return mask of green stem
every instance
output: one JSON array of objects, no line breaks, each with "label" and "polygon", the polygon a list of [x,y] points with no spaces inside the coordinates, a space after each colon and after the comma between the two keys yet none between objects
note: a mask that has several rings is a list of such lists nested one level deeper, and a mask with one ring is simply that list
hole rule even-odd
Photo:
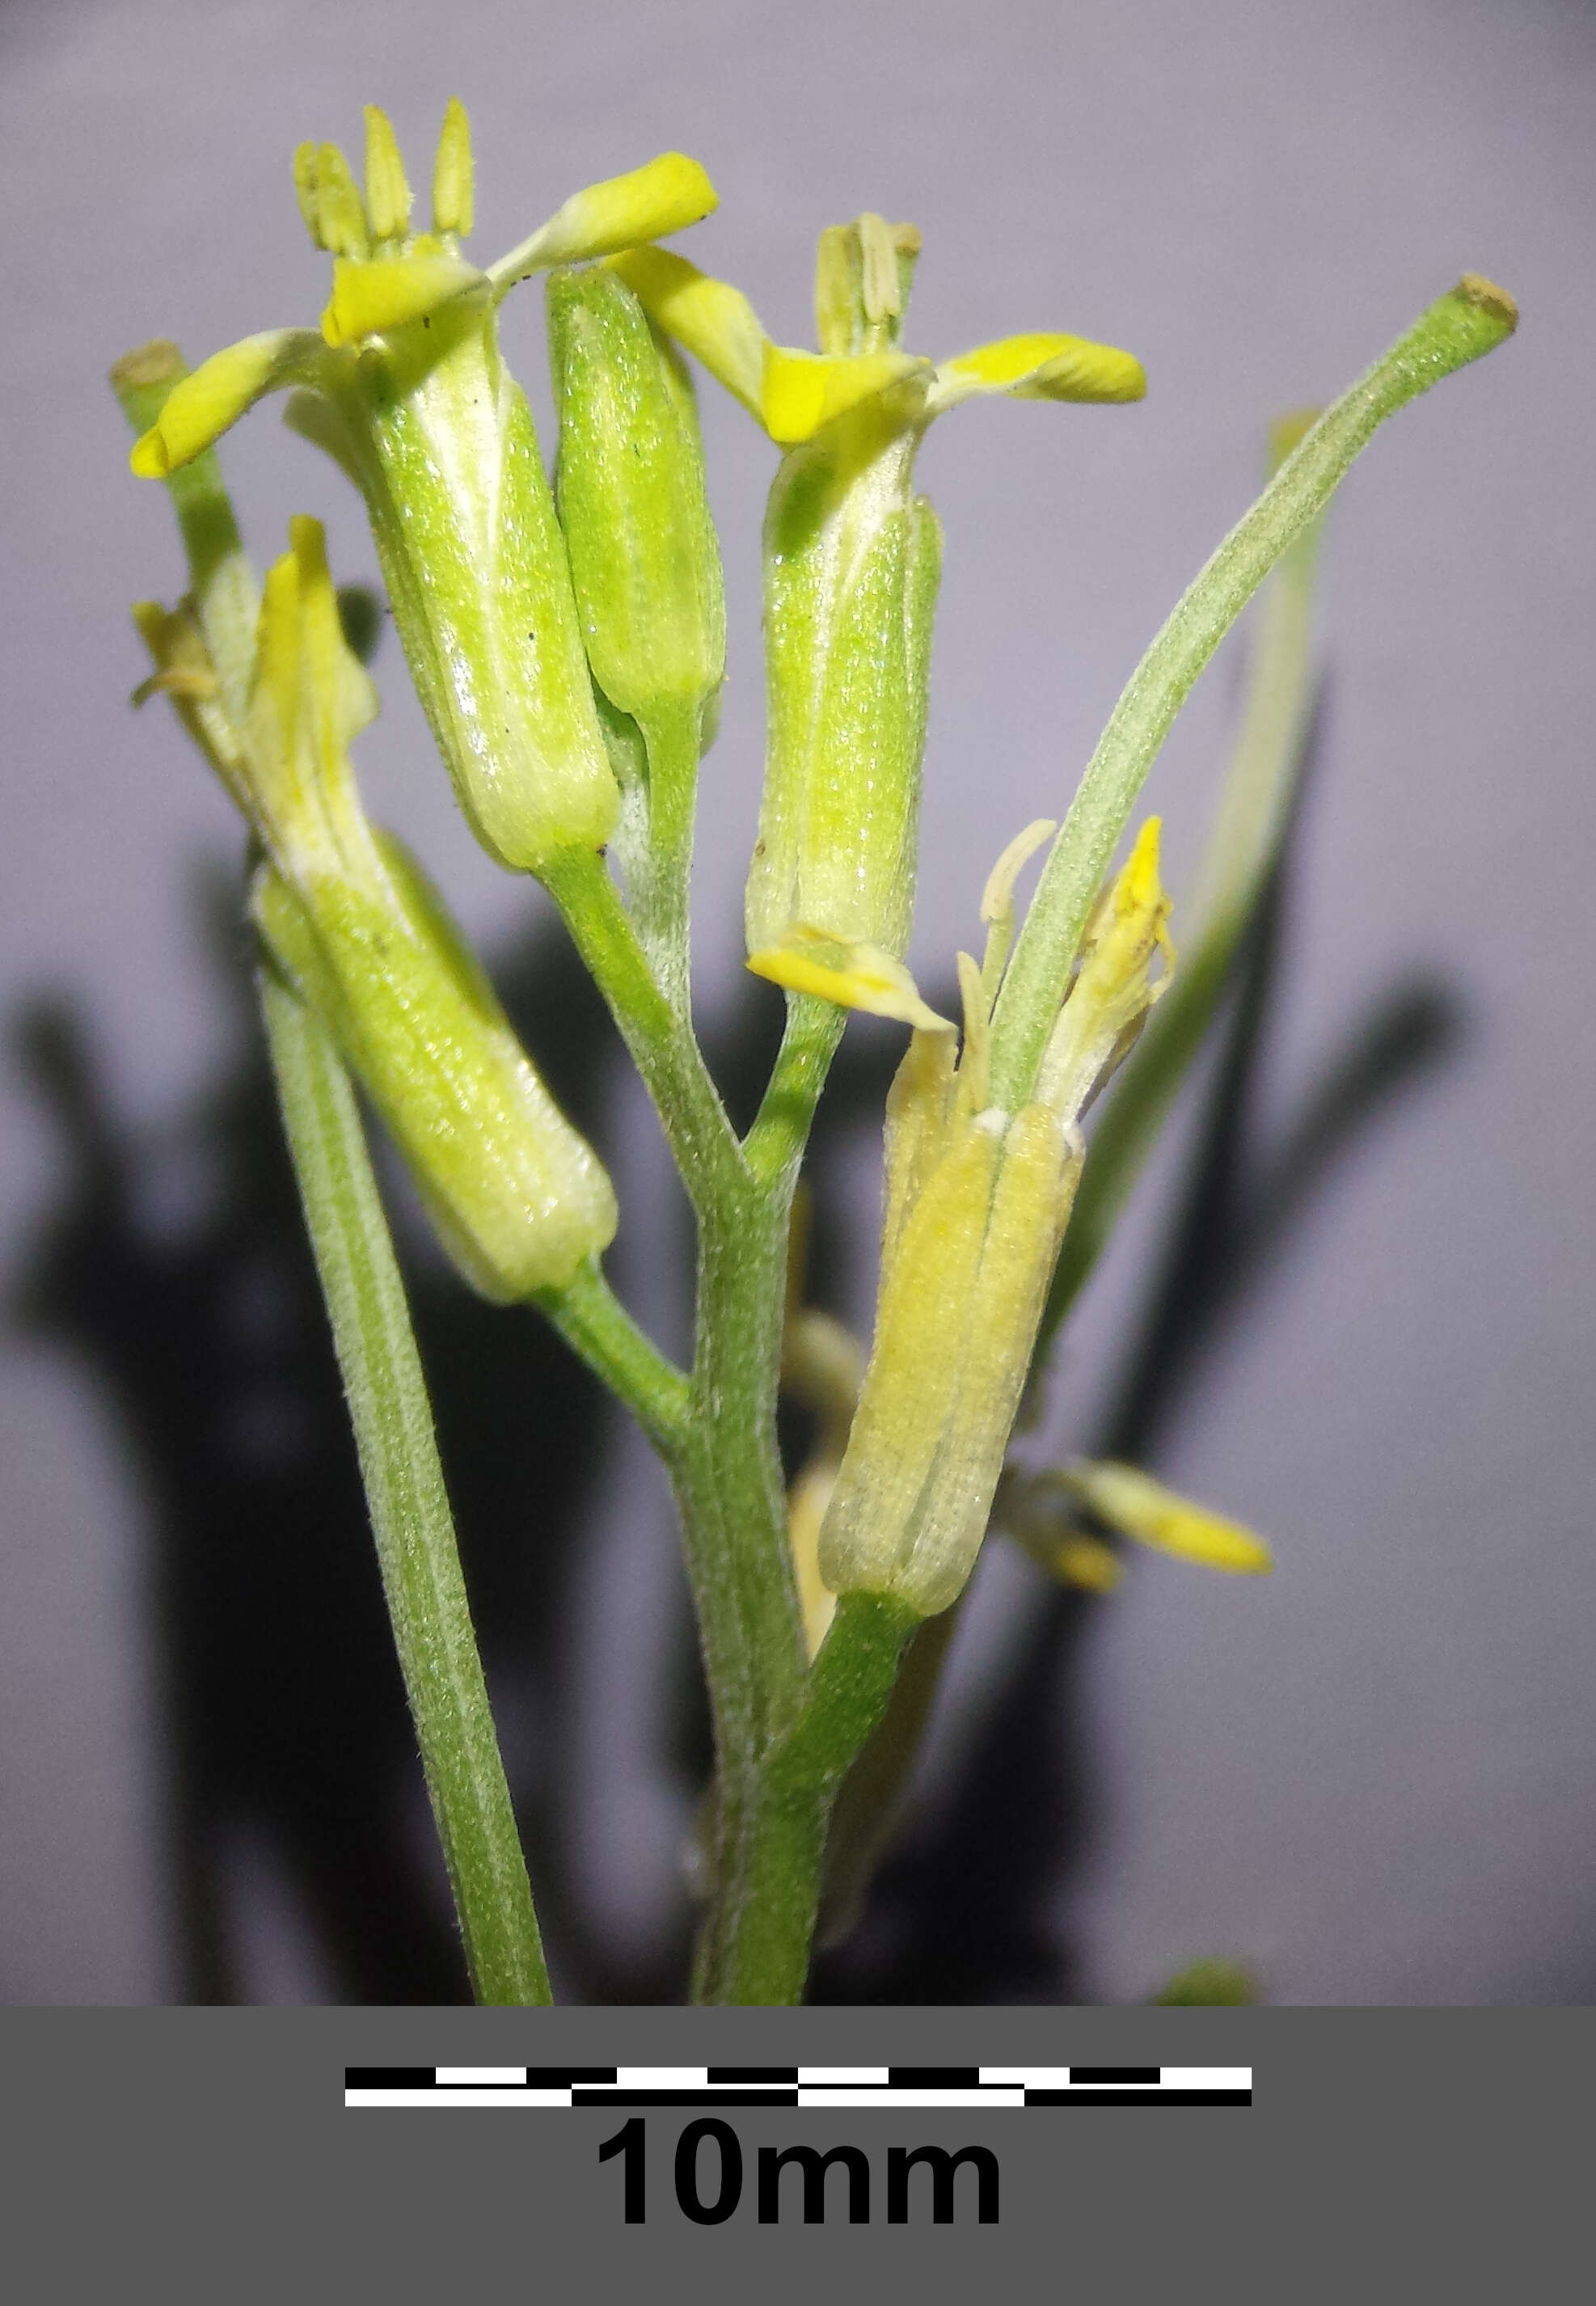
[{"label": "green stem", "polygon": [[789,995],[783,1037],[772,1072],[757,1115],[743,1146],[744,1157],[757,1183],[769,1186],[795,1177],[824,1082],[847,1021],[847,1012],[833,1004],[810,995]]},{"label": "green stem", "polygon": [[687,1193],[699,1215],[719,1197],[737,1194],[747,1183],[739,1147],[685,1014],[675,1009],[658,982],[602,857],[587,850],[568,850],[544,872],[542,878],[559,908],[585,967],[593,976],[650,1091]]},{"label": "green stem", "polygon": [[1140,787],[1181,705],[1232,623],[1283,552],[1323,510],[1338,483],[1381,423],[1446,375],[1495,348],[1516,325],[1515,309],[1502,291],[1471,276],[1438,301],[1316,423],[1194,581],[1150,646],[1120,699],[1089,764],[1043,873],[995,1009],[992,1043],[992,1095],[1003,1108],[1016,1112],[1028,1101],[1063,995],[1086,918]]},{"label": "green stem", "polygon": [[536,1919],[477,1650],[422,1372],[353,1091],[329,1034],[285,985],[268,974],[261,977],[262,1004],[284,1119],[348,1401],[390,1621],[421,1752],[425,1780],[461,1923],[474,1994],[482,2004],[544,2004],[552,2000]]},{"label": "green stem", "polygon": [[653,1345],[616,1298],[594,1259],[587,1261],[567,1288],[539,1293],[535,1302],[586,1365],[632,1412],[643,1431],[668,1462],[679,1449],[691,1409],[688,1378]]},{"label": "green stem", "polygon": [[736,1912],[723,1912],[718,1936],[705,1933],[695,1998],[767,2006],[801,2002],[810,1963],[828,1822],[846,1772],[887,1711],[904,1647],[917,1622],[900,1602],[858,1593],[842,1597],[827,1636],[807,1678],[801,1710],[761,1772],[742,1839],[747,1861]]},{"label": "green stem", "polygon": [[642,944],[652,962],[661,990],[678,1018],[686,1022],[690,1016],[690,891],[696,793],[703,718],[703,705],[695,697],[674,711],[639,723],[647,758],[648,837],[633,895],[633,911]]}]

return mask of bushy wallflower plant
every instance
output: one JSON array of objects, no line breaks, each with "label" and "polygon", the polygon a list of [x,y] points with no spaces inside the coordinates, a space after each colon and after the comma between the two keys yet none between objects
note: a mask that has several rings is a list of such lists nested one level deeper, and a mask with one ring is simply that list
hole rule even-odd
[{"label": "bushy wallflower plant", "polygon": [[[958,955],[959,1020],[932,1011],[906,969],[941,531],[913,472],[929,423],[973,397],[1126,404],[1146,389],[1132,355],[1063,333],[1027,333],[939,361],[913,351],[905,321],[920,235],[870,213],[820,235],[815,352],[772,340],[742,294],[659,244],[716,205],[704,169],[676,153],[576,194],[521,245],[483,269],[468,259],[474,171],[465,112],[448,104],[422,232],[389,122],[369,107],[363,191],[336,145],[302,145],[293,169],[302,217],[332,272],[320,324],[256,334],[190,370],[165,340],[129,354],[112,378],[136,432],[132,471],[167,482],[190,560],[185,598],[134,611],[155,668],[138,694],[164,693],[246,818],[264,1012],[287,1132],[347,1389],[387,1599],[479,2000],[547,2001],[542,1948],[477,1657],[422,1379],[351,1081],[379,1114],[460,1273],[491,1299],[535,1302],[640,1421],[674,1483],[716,1741],[695,1996],[753,2003],[801,1998],[819,1903],[855,1890],[910,1740],[892,1700],[909,1645],[940,1638],[994,1525],[1063,1579],[1110,1587],[1124,1536],[1223,1571],[1266,1570],[1265,1544],[1122,1464],[1031,1466],[1009,1453],[1023,1394],[1108,1231],[1207,1021],[1276,849],[1308,696],[1308,597],[1318,517],[1380,421],[1513,330],[1513,303],[1489,282],[1465,276],[1326,413],[1280,428],[1268,485],[1179,602],[1131,680],[1062,820],[1028,824],[997,858],[980,901],[984,956]],[[421,865],[364,815],[349,750],[377,712],[373,686],[346,638],[319,523],[300,516],[262,584],[243,551],[215,445],[254,401],[280,390],[291,427],[329,454],[363,495],[405,657],[465,817],[491,857],[548,887],[658,1106],[698,1226],[696,1325],[690,1367],[674,1366],[617,1302],[601,1267],[619,1216],[604,1168],[556,1106]],[[721,575],[687,355],[738,399],[780,450],[763,534],[768,755],[746,909],[749,968],[786,991],[787,1027],[764,1098],[747,1135],[735,1134],[693,1033],[687,902],[696,780],[726,667]],[[879,1302],[869,1350],[789,1291],[789,1226],[807,1132],[850,1008],[901,1020],[910,1038],[887,1101]],[[1182,966],[1175,970],[1155,818],[1113,859],[1163,735],[1225,630],[1267,577],[1247,713]],[[496,333],[503,295],[542,274],[559,441],[553,480]],[[814,1451],[789,1482],[775,1445],[779,1387],[815,1412]],[[840,1788],[871,1737],[889,1751],[829,1833]],[[1044,843],[1049,853],[1021,925],[1015,882]],[[1118,1073],[1088,1155],[1082,1118]]]}]

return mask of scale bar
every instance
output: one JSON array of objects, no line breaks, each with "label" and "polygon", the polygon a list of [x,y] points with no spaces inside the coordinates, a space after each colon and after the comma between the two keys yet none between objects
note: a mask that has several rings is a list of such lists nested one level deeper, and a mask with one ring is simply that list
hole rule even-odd
[{"label": "scale bar", "polygon": [[345,2105],[351,2108],[636,2109],[737,2108],[904,2110],[1243,2106],[1252,2105],[1251,2068],[1109,2067],[362,2067],[346,2068]]}]

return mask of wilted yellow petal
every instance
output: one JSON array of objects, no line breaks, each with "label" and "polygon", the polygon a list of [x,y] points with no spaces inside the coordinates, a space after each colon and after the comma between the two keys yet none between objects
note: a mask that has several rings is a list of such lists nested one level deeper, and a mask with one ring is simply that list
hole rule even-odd
[{"label": "wilted yellow petal", "polygon": [[1266,1574],[1272,1567],[1271,1550],[1264,1540],[1242,1525],[1216,1515],[1178,1495],[1141,1470],[1114,1462],[1077,1460],[1061,1472],[1060,1481],[1105,1525],[1146,1545],[1202,1566],[1230,1574]]},{"label": "wilted yellow petal", "polygon": [[698,360],[757,420],[767,337],[748,300],[728,284],[710,277],[679,255],[651,245],[632,249],[610,259],[610,265],[627,283],[657,326]]},{"label": "wilted yellow petal", "polygon": [[747,966],[753,972],[791,991],[812,994],[841,1006],[899,1020],[924,1031],[952,1033],[954,1027],[923,1003],[909,970],[892,956],[870,944],[842,942],[800,925],[789,929],[781,943],[749,956]]},{"label": "wilted yellow petal", "polygon": [[1031,333],[1004,338],[939,363],[927,398],[928,414],[938,414],[969,397],[989,393],[1092,403],[1126,403],[1145,397],[1146,377],[1140,363],[1129,353],[1073,336],[1056,333]]},{"label": "wilted yellow petal", "polygon": [[207,448],[260,397],[307,377],[322,351],[321,339],[311,329],[277,329],[251,337],[220,351],[177,383],[166,399],[156,424],[135,442],[130,456],[131,469],[140,477],[164,478]]},{"label": "wilted yellow petal", "polygon": [[462,259],[446,255],[410,255],[360,261],[335,260],[332,295],[322,315],[321,330],[327,344],[336,347],[424,318],[450,299],[485,286],[485,276]]},{"label": "wilted yellow petal", "polygon": [[1089,1102],[1105,1072],[1119,1057],[1168,978],[1153,982],[1149,973],[1155,952],[1164,952],[1166,971],[1174,958],[1165,927],[1171,905],[1159,880],[1159,819],[1152,817],[1142,825],[1125,866],[1098,901],[1087,930],[1078,971],[1051,1038],[1039,1077],[1037,1094],[1067,1119],[1075,1119]]}]

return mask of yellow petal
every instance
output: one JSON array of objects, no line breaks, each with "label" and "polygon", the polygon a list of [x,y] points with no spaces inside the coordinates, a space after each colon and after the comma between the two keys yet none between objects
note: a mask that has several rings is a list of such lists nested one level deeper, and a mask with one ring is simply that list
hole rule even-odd
[{"label": "yellow petal", "polygon": [[927,412],[935,415],[967,398],[988,393],[1083,402],[1125,403],[1144,397],[1147,380],[1140,362],[1126,352],[1076,337],[1055,333],[1032,333],[1004,338],[940,363],[928,396]]},{"label": "yellow petal", "polygon": [[1141,1470],[1114,1462],[1077,1460],[1061,1473],[1061,1482],[1104,1523],[1149,1547],[1218,1571],[1232,1574],[1267,1574],[1272,1567],[1272,1552],[1264,1540],[1242,1525],[1216,1515],[1178,1495]]},{"label": "yellow petal", "polygon": [[923,1003],[910,972],[892,956],[871,944],[834,940],[820,931],[798,925],[789,930],[781,943],[749,956],[748,970],[792,991],[814,995],[844,1007],[895,1019],[926,1031],[952,1033],[954,1027]]},{"label": "yellow petal", "polygon": [[533,272],[557,265],[593,260],[665,236],[701,219],[718,206],[718,194],[700,163],[678,152],[665,152],[636,170],[594,184],[572,196],[539,231],[491,269],[497,295]]},{"label": "yellow petal", "polygon": [[459,258],[445,255],[415,255],[382,258],[368,261],[335,260],[332,295],[322,316],[321,331],[327,344],[336,347],[427,317],[441,304],[484,286],[486,276]]},{"label": "yellow petal", "polygon": [[764,349],[758,414],[772,439],[784,447],[807,440],[824,424],[916,373],[928,371],[926,363],[904,354],[886,353],[839,357],[813,354],[767,343]]},{"label": "yellow petal", "polygon": [[748,300],[730,285],[710,277],[675,252],[644,245],[609,260],[660,329],[692,354],[758,420],[761,416],[760,398],[767,337]]},{"label": "yellow petal", "polygon": [[320,338],[310,329],[278,329],[252,336],[220,351],[173,387],[156,423],[135,442],[130,457],[132,470],[140,477],[164,478],[209,447],[259,398],[294,381],[307,380],[322,350]]}]

